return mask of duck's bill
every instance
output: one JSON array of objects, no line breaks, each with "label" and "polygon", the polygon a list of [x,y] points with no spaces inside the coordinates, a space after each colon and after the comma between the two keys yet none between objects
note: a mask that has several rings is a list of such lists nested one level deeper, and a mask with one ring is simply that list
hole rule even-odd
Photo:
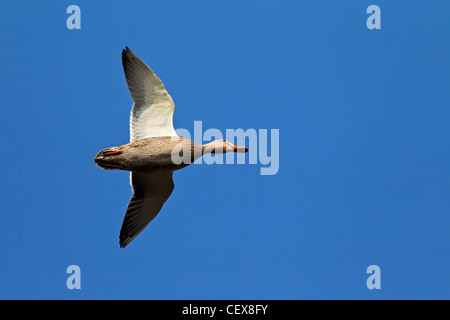
[{"label": "duck's bill", "polygon": [[239,153],[244,153],[248,152],[248,148],[246,147],[244,147],[234,146],[234,152]]}]

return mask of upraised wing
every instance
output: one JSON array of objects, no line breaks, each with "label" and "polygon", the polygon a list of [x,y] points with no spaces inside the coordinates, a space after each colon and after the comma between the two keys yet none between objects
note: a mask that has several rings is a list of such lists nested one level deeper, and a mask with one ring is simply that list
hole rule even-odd
[{"label": "upraised wing", "polygon": [[126,80],[131,96],[134,102],[130,117],[130,141],[133,141],[145,138],[163,136],[177,136],[173,126],[173,117],[175,106],[171,97],[158,77],[133,51],[126,47],[122,53],[122,62]]}]

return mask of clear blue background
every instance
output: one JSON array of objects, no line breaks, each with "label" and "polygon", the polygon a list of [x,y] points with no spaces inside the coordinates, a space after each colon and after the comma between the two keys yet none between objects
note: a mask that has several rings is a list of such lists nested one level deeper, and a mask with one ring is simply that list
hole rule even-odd
[{"label": "clear blue background", "polygon": [[[0,5],[0,65],[1,133],[0,298],[19,299],[414,299],[449,298],[450,162],[450,25],[448,1],[59,1],[2,1]],[[193,130],[193,120],[202,120],[204,128],[280,129],[280,171],[275,176],[260,176],[260,165],[194,165],[175,173],[175,191],[155,220],[125,249],[119,249],[118,236],[125,208],[131,194],[127,171],[102,171],[92,160],[100,149],[129,142],[128,119],[132,102],[125,84],[120,55],[124,46],[129,46],[155,70],[176,102],[175,127]],[[381,6],[382,30],[368,30],[366,8],[373,3]],[[81,266],[81,290],[66,289],[66,267],[72,264]],[[366,268],[373,263],[381,267],[381,290],[366,289]],[[67,7],[73,3],[81,6],[81,30],[66,29]]]}]

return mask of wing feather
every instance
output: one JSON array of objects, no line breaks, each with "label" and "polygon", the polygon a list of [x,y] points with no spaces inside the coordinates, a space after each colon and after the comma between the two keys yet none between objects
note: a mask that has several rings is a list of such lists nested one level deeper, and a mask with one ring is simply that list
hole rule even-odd
[{"label": "wing feather", "polygon": [[133,189],[133,194],[128,204],[122,225],[119,238],[120,247],[123,248],[129,244],[156,216],[159,212],[164,204],[170,196],[174,188],[172,173],[171,171],[150,174],[131,172],[131,178]]},{"label": "wing feather", "polygon": [[151,137],[166,136],[177,136],[173,126],[173,117],[175,106],[171,97],[158,77],[133,51],[126,47],[122,53],[122,63],[128,88],[134,102],[132,108],[130,118],[130,141]]}]

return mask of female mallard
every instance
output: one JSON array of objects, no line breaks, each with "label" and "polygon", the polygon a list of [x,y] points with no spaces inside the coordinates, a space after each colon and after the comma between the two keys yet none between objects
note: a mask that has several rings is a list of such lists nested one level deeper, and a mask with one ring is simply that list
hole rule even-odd
[{"label": "female mallard", "polygon": [[198,145],[189,140],[178,136],[173,128],[173,115],[175,107],[171,97],[158,77],[136,54],[127,47],[122,53],[122,63],[128,88],[134,102],[132,107],[130,119],[130,143],[121,146],[104,149],[99,152],[94,160],[102,169],[117,169],[131,171],[131,183],[133,190],[133,194],[128,204],[119,237],[120,247],[124,248],[153,220],[173,191],[174,185],[171,173],[188,165],[206,153],[247,152],[247,147],[238,147],[225,140],[219,140],[203,145]]}]

